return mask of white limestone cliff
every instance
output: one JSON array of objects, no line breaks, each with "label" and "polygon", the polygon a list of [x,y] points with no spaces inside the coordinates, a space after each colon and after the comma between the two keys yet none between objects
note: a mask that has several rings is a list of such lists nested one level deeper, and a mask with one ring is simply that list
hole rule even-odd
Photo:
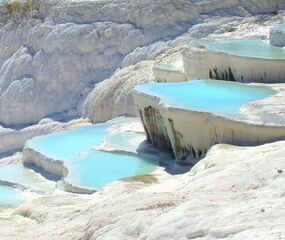
[{"label": "white limestone cliff", "polygon": [[[74,122],[71,126],[47,120],[34,125],[23,127],[21,123],[36,123],[45,116],[49,116],[61,112],[61,120],[81,114],[95,122],[103,121],[122,114],[137,115],[131,94],[136,84],[155,80],[151,72],[154,63],[172,62],[165,59],[174,53],[164,53],[177,46],[176,55],[182,45],[194,38],[226,38],[258,35],[264,38],[269,34],[269,29],[284,16],[285,1],[281,0],[242,0],[238,1],[220,0],[183,0],[179,1],[165,0],[141,0],[49,1],[41,2],[28,16],[11,15],[10,9],[0,7],[0,126],[0,152],[22,147],[26,139],[52,131],[81,124]],[[83,239],[109,240],[199,239],[203,240],[214,239],[285,239],[284,212],[284,157],[285,142],[281,141],[256,147],[238,147],[221,144],[212,147],[207,154],[191,171],[184,174],[172,175],[170,171],[182,170],[181,166],[175,165],[173,169],[160,169],[150,175],[113,183],[91,195],[70,194],[57,189],[54,193],[28,200],[18,208],[0,211],[0,238],[4,240],[17,239]],[[275,120],[284,119],[284,91],[274,98],[258,101],[247,106],[242,109],[251,122],[266,123],[274,115],[280,117]],[[0,166],[21,161],[21,154],[3,159],[0,154]],[[260,116],[265,112],[269,114],[268,119]],[[72,190],[74,186],[64,186]],[[284,88],[281,83],[279,90]]]},{"label": "white limestone cliff", "polygon": [[283,82],[285,78],[284,59],[276,59],[262,58],[247,56],[241,56],[230,53],[212,50],[202,45],[191,45],[185,47],[182,53],[184,65],[184,69],[188,79],[209,79],[207,78],[244,82],[278,83]]},{"label": "white limestone cliff", "polygon": [[[67,108],[60,116],[59,120],[76,116],[81,113],[95,122],[101,122],[123,114],[132,116],[137,114],[131,92],[133,87],[138,83],[153,81],[154,78],[149,70],[154,64],[149,60],[149,67],[144,70],[138,70],[147,64],[140,64],[134,67],[119,70],[115,76],[98,85],[88,84],[83,83],[87,75],[85,71],[86,61],[98,66],[102,66],[100,62],[91,59],[90,54],[80,53],[80,58],[73,59],[76,67],[71,65],[69,60],[82,50],[82,44],[91,51],[94,47],[91,41],[92,37],[88,38],[83,37],[88,29],[93,31],[89,24],[76,24],[56,23],[49,16],[59,3],[46,1],[35,8],[35,17],[28,21],[24,18],[25,25],[17,25],[17,18],[13,17],[6,10],[5,14],[0,14],[2,24],[0,30],[0,43],[7,47],[0,49],[0,62],[2,74],[0,83],[1,91],[6,90],[0,94],[1,122],[8,120],[9,126],[1,124],[1,152],[23,147],[24,141],[34,136],[52,131],[35,130],[43,127],[39,124],[33,125],[24,130],[23,126],[12,126],[11,123],[21,123],[33,119],[37,122],[41,115],[48,115],[53,111],[49,111],[51,105],[59,111],[63,105],[67,106],[70,98],[73,102],[77,97],[70,91],[76,91],[84,85],[84,90],[80,91],[80,97],[76,100],[76,107]],[[251,17],[249,13],[248,17],[226,16],[221,18],[210,15],[206,18],[200,18],[201,23],[191,26],[189,30],[174,40],[155,42],[145,46],[136,48],[125,56],[121,62],[122,67],[138,63],[144,59],[152,59],[156,57],[155,62],[157,64],[176,61],[182,46],[193,38],[208,36],[222,38],[236,37],[241,35],[250,36],[254,34],[265,37],[274,23],[279,22],[284,13],[280,10],[277,15],[264,15]],[[80,3],[66,3],[59,6],[63,13],[65,8],[70,5],[79,6],[80,12],[87,2]],[[228,15],[234,12],[213,12],[209,10],[209,14]],[[14,81],[17,75],[21,75],[25,81]],[[80,77],[73,77],[78,74],[78,66],[83,72]],[[50,89],[50,85],[56,90],[56,94]],[[91,2],[91,6],[98,4],[98,2]],[[109,68],[108,64],[104,61],[103,65]],[[34,49],[41,49],[35,54]],[[131,81],[128,81],[130,71]],[[92,78],[98,75],[92,73]],[[36,19],[43,18],[43,22]],[[29,43],[22,46],[22,42]],[[38,73],[36,79],[34,71]],[[129,83],[124,85],[124,80]],[[49,117],[54,118],[54,113]],[[62,59],[58,62],[56,58]],[[68,11],[73,7],[69,6]],[[67,57],[66,52],[70,52]],[[77,71],[74,75],[73,71]]]},{"label": "white limestone cliff", "polygon": [[[166,99],[135,89],[133,93],[135,103],[137,107],[147,135],[148,140],[156,146],[160,148],[172,150],[177,160],[190,161],[203,158],[211,147],[216,144],[221,143],[233,144],[240,146],[248,146],[262,144],[273,141],[285,139],[285,124],[274,118],[274,114],[266,121],[260,122],[252,118],[248,119],[246,114],[244,119],[240,119],[232,117],[228,117],[216,114],[209,111],[202,111],[176,107],[168,104]],[[267,100],[266,98],[259,102],[262,110],[254,114],[262,117],[268,113],[266,109]],[[278,104],[279,99],[278,94],[269,98],[269,102]],[[250,116],[250,111],[242,111],[245,113]]]},{"label": "white limestone cliff", "polygon": [[[44,117],[54,113],[63,112],[73,109],[78,114],[77,108],[93,88],[93,84],[110,77],[116,68],[120,67],[125,56],[129,56],[129,60],[125,59],[124,66],[132,62],[130,58],[134,59],[137,54],[136,48],[147,46],[158,41],[164,42],[188,31],[195,23],[204,21],[209,16],[237,16],[242,17],[260,13],[270,13],[275,12],[284,7],[284,2],[280,0],[271,1],[267,0],[259,1],[254,0],[237,2],[222,0],[213,2],[203,1],[191,1],[183,0],[178,3],[168,0],[151,1],[151,0],[138,1],[122,0],[113,2],[107,1],[40,1],[34,1],[33,6],[25,5],[17,12],[11,4],[5,3],[0,5],[0,43],[2,47],[0,53],[0,122],[7,124],[35,123]],[[129,55],[134,51],[134,56]]]}]

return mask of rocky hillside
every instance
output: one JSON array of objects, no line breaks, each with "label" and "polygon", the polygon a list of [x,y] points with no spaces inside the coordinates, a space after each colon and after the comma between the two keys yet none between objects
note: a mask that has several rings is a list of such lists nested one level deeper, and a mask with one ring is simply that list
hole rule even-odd
[{"label": "rocky hillside", "polygon": [[[285,0],[105,0],[83,1],[29,0],[25,2],[14,2],[0,0],[0,166],[21,162],[21,153],[11,156],[10,150],[22,148],[26,140],[36,135],[40,135],[59,130],[77,127],[89,121],[78,117],[87,117],[94,122],[103,121],[124,114],[137,115],[131,94],[135,85],[154,80],[152,69],[154,63],[180,60],[180,48],[194,38],[231,38],[256,36],[266,38],[272,25],[285,20]],[[171,169],[160,168],[151,175],[115,182],[91,195],[71,194],[57,189],[53,194],[44,194],[26,202],[18,208],[0,211],[0,239],[85,240],[184,240],[189,239],[210,240],[221,239],[276,240],[285,239],[285,181],[285,142],[281,141],[255,147],[239,147],[222,144],[212,147],[204,158],[189,172],[179,175],[173,174],[186,169],[176,165]],[[284,95],[280,95],[280,106],[276,106],[276,102],[269,102],[267,111],[284,117],[283,104]],[[256,121],[255,115],[262,110],[258,102],[243,111],[251,114],[252,121]],[[66,124],[70,118],[74,120]]]},{"label": "rocky hillside", "polygon": [[[95,84],[111,76],[116,69],[134,64],[141,60],[152,58],[178,42],[172,41],[186,32],[193,31],[191,36],[201,37],[216,31],[221,32],[233,31],[232,24],[242,22],[244,18],[259,14],[275,15],[281,9],[285,8],[285,2],[281,0],[242,0],[238,1],[218,0],[213,1],[183,0],[176,1],[170,0],[142,0],[138,1],[128,0],[68,1],[57,1],[27,0],[27,2],[2,2],[0,8],[0,122],[7,125],[28,124],[36,123],[44,117],[59,113],[69,116],[80,115],[82,110],[82,105],[89,92],[93,89]],[[203,34],[192,27],[199,23],[205,23]],[[212,25],[206,24],[211,19],[220,19],[219,24]],[[88,115],[89,109],[82,112]],[[218,28],[224,24],[225,27]]]}]

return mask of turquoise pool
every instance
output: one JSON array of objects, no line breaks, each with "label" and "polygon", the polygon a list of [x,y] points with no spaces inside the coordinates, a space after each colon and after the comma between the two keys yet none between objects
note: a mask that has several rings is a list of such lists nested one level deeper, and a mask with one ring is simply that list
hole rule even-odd
[{"label": "turquoise pool", "polygon": [[97,124],[80,127],[79,128],[47,135],[34,138],[26,142],[26,146],[34,149],[48,157],[59,160],[67,161],[79,157],[82,152],[91,148],[98,146],[102,144],[107,135],[107,131],[111,124],[104,123],[102,124]]},{"label": "turquoise pool", "polygon": [[22,164],[12,164],[10,165],[5,165],[7,166],[0,167],[0,180],[16,184],[19,184],[33,190],[40,191],[50,191],[54,190],[54,186],[53,184],[46,181],[42,178],[41,178],[32,170],[23,166]]},{"label": "turquoise pool", "polygon": [[[120,179],[149,173],[155,170],[158,166],[158,162],[155,155],[140,155],[137,151],[146,139],[145,134],[125,131],[116,131],[126,124],[138,123],[139,119],[134,120],[127,118],[114,120],[107,123],[90,125],[71,130],[34,138],[28,141],[26,145],[38,152],[53,159],[62,160],[69,170],[66,181],[78,187],[91,189],[103,187],[107,184]],[[100,151],[99,149],[104,146],[113,152]]]},{"label": "turquoise pool", "polygon": [[[236,39],[234,40],[230,40],[216,41],[208,42],[204,44],[209,50],[228,53],[234,55],[246,57],[262,58],[269,59],[274,59],[285,60],[285,49],[275,46],[269,44],[268,41],[260,40],[252,40]],[[280,28],[284,29],[284,26],[280,26]]]},{"label": "turquoise pool", "polygon": [[94,152],[89,154],[82,159],[71,164],[67,164],[69,171],[66,181],[76,186],[82,187],[90,189],[100,188],[119,179],[126,178],[134,176],[147,174],[154,171],[158,165],[158,161],[152,156],[140,156],[124,154],[109,153],[109,152],[94,151]]},{"label": "turquoise pool", "polygon": [[112,148],[110,149],[115,149],[119,151],[132,152],[133,152],[137,151],[141,144],[142,143],[146,140],[146,136],[144,133],[126,132],[121,132],[107,136],[105,140],[106,146]]},{"label": "turquoise pool", "polygon": [[196,111],[209,112],[224,116],[228,116],[241,117],[242,115],[239,110],[242,105],[250,102],[268,97],[276,94],[276,91],[268,87],[248,85],[233,82],[210,80],[193,80],[193,81],[178,83],[151,83],[138,86],[135,90],[148,94],[154,95],[162,99],[163,103],[180,108],[194,110]]},{"label": "turquoise pool", "polygon": [[16,207],[19,205],[24,201],[19,191],[18,191],[13,188],[8,186],[4,186],[0,185],[0,209]]}]

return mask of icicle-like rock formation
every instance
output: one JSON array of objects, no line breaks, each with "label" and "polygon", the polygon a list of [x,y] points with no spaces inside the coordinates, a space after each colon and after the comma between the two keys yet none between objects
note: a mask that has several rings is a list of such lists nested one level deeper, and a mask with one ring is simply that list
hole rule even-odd
[{"label": "icicle-like rock formation", "polygon": [[270,83],[285,82],[285,51],[281,48],[269,45],[266,41],[256,40],[240,40],[229,40],[206,43],[205,45],[191,45],[183,49],[182,53],[185,71],[188,79],[209,79],[225,80],[243,82],[259,82]]},{"label": "icicle-like rock formation", "polygon": [[182,0],[178,2],[171,0],[149,0],[139,1],[129,0],[107,1],[76,1],[40,0],[32,1],[28,0],[23,2],[9,3],[0,3],[0,122],[11,125],[36,123],[45,116],[60,112],[67,112],[72,108],[74,115],[81,113],[82,103],[95,84],[110,77],[117,68],[131,64],[131,59],[141,59],[137,49],[148,46],[161,40],[162,46],[165,41],[173,39],[188,31],[194,23],[201,22],[208,16],[220,16],[224,17],[235,16],[241,17],[250,16],[261,13],[271,13],[284,7],[284,1],[278,0],[249,0],[236,1],[220,0],[212,2]]},{"label": "icicle-like rock formation", "polygon": [[[260,144],[276,140],[285,138],[285,126],[274,122],[261,124],[255,121],[251,121],[241,116],[228,116],[225,114],[217,114],[216,110],[210,111],[195,109],[195,106],[183,107],[176,104],[176,100],[171,96],[169,101],[164,93],[160,94],[156,93],[152,93],[139,87],[134,90],[133,96],[146,131],[148,140],[158,147],[163,148],[172,149],[177,160],[195,159],[203,157],[211,146],[220,143],[228,143],[238,145],[253,145]],[[238,88],[244,87],[245,95],[249,91],[248,87],[235,83],[231,84],[238,84]],[[169,87],[175,92],[175,84],[172,83]],[[191,86],[187,89],[191,92]],[[200,101],[204,101],[202,96]],[[226,102],[224,106],[228,107]],[[265,112],[260,114],[267,114]],[[161,86],[163,89],[165,86]]]}]

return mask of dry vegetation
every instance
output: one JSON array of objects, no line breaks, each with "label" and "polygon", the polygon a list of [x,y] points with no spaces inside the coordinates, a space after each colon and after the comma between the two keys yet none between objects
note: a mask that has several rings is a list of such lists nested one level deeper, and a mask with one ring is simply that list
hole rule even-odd
[{"label": "dry vegetation", "polygon": [[37,13],[40,6],[40,0],[27,0],[23,1],[19,0],[12,0],[14,1],[10,1],[0,4],[0,13],[4,18],[0,19],[1,20],[6,21],[10,19],[14,19],[16,23],[22,24],[27,18],[31,18],[35,17]]}]

